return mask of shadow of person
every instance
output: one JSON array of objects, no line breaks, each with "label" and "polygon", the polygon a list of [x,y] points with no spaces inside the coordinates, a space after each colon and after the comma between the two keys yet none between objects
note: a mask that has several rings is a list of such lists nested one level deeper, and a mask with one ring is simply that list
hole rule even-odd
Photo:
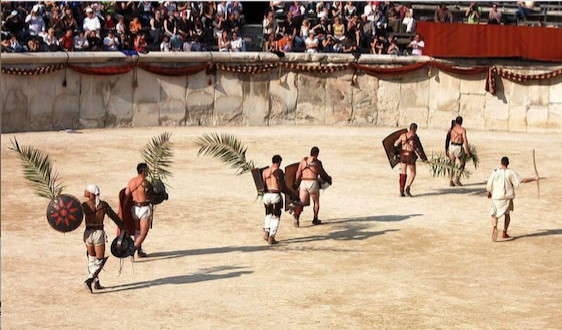
[{"label": "shadow of person", "polygon": [[331,224],[336,224],[358,222],[394,222],[403,221],[414,217],[421,216],[424,214],[412,214],[408,215],[391,215],[371,216],[351,218],[340,218],[323,220],[322,224],[330,225]]},{"label": "shadow of person", "polygon": [[153,286],[170,285],[179,285],[193,283],[237,277],[253,273],[253,271],[241,270],[246,267],[238,267],[226,266],[224,267],[216,267],[208,269],[204,269],[198,273],[185,275],[174,276],[157,279],[113,286],[108,286],[102,291],[98,291],[95,293],[103,294],[148,288]]},{"label": "shadow of person", "polygon": [[298,243],[304,243],[318,241],[335,240],[340,241],[359,240],[363,240],[368,239],[372,237],[383,235],[390,232],[398,231],[398,229],[394,229],[378,231],[377,232],[365,231],[366,226],[351,226],[353,227],[346,228],[342,230],[332,232],[326,235],[316,235],[283,240],[282,243],[287,243],[291,244]]},{"label": "shadow of person", "polygon": [[415,195],[414,197],[425,197],[429,196],[450,195],[448,194],[457,195],[481,195],[485,196],[487,193],[485,188],[472,188],[457,187],[453,188],[447,188],[439,189],[435,191],[427,193],[423,193]]},{"label": "shadow of person", "polygon": [[538,237],[556,235],[562,235],[562,229],[552,229],[548,230],[542,230],[544,231],[529,234],[517,236],[513,236],[507,241],[512,241],[523,238],[530,237]]}]

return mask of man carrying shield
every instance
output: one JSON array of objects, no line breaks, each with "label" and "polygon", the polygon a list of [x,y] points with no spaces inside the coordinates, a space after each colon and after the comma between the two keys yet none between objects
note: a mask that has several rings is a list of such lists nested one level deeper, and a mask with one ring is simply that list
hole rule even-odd
[{"label": "man carrying shield", "polygon": [[314,217],[312,223],[314,225],[321,224],[321,220],[318,219],[318,215],[320,206],[320,190],[322,185],[326,183],[331,186],[332,182],[332,179],[326,172],[323,167],[322,162],[318,159],[319,151],[319,147],[312,147],[309,157],[305,157],[300,163],[296,173],[296,180],[295,182],[299,188],[299,197],[303,205],[297,207],[294,212],[295,222],[295,226],[299,226],[299,218],[304,205],[310,205],[310,197],[312,197],[314,204]]},{"label": "man carrying shield", "polygon": [[112,209],[107,202],[100,200],[100,189],[95,185],[91,184],[86,187],[83,196],[89,199],[81,204],[84,212],[86,228],[84,232],[83,240],[87,248],[88,264],[88,270],[89,274],[88,278],[84,283],[88,290],[93,293],[92,284],[96,290],[103,289],[100,283],[98,276],[108,258],[105,255],[105,244],[107,238],[104,229],[104,219],[106,215],[110,217],[119,228],[123,228],[123,223],[119,217]]},{"label": "man carrying shield", "polygon": [[140,163],[137,167],[138,175],[130,180],[125,191],[125,198],[127,199],[132,196],[133,204],[131,211],[135,224],[135,243],[134,247],[137,252],[138,257],[146,257],[147,255],[142,249],[142,244],[146,238],[152,222],[153,208],[150,198],[153,188],[151,183],[146,179],[149,173],[149,169],[147,163]]},{"label": "man carrying shield", "polygon": [[488,198],[492,199],[492,204],[490,214],[492,218],[493,229],[492,236],[493,242],[497,241],[498,230],[497,229],[498,218],[503,215],[505,218],[504,228],[502,238],[507,238],[511,237],[507,234],[507,230],[510,223],[510,211],[513,211],[514,207],[513,200],[515,196],[514,188],[519,186],[522,183],[526,183],[540,180],[537,174],[534,178],[521,178],[517,172],[508,169],[509,161],[508,157],[503,157],[501,160],[501,168],[494,170],[487,182],[487,186]]},{"label": "man carrying shield", "polygon": [[272,159],[272,166],[263,170],[262,175],[262,179],[265,189],[263,199],[265,210],[264,239],[270,244],[277,244],[275,237],[278,230],[283,206],[283,199],[280,193],[291,194],[293,193],[286,187],[283,170],[280,167],[282,159],[280,155],[274,155]]},{"label": "man carrying shield", "polygon": [[[426,164],[428,161],[419,138],[416,134],[418,124],[412,123],[407,132],[401,134],[394,144],[396,147],[400,147],[400,160],[401,164],[400,185],[400,197],[408,196],[411,197],[410,188],[416,176],[416,161],[419,155]],[[410,177],[407,181],[407,169],[410,169]]]}]

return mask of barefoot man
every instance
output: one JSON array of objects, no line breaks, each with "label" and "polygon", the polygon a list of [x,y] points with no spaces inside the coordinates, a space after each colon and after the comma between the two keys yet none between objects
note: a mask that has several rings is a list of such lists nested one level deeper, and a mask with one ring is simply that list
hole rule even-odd
[{"label": "barefoot man", "polygon": [[[416,161],[419,155],[426,164],[428,160],[424,152],[423,147],[419,138],[416,134],[418,124],[412,123],[407,132],[402,134],[394,143],[395,147],[400,147],[400,160],[401,164],[400,185],[400,197],[408,196],[411,197],[410,188],[416,176]],[[409,180],[407,177],[407,169],[411,170]]]},{"label": "barefoot man", "polygon": [[87,248],[88,264],[88,269],[89,275],[87,279],[84,283],[88,290],[93,293],[92,284],[96,290],[103,289],[99,281],[99,273],[107,260],[105,256],[105,251],[106,235],[104,231],[104,219],[107,214],[112,219],[119,228],[123,228],[123,224],[121,220],[109,205],[109,204],[99,199],[100,191],[96,185],[91,184],[87,186],[83,196],[89,199],[81,204],[84,212],[86,228],[84,233],[83,240]]},{"label": "barefoot man", "polygon": [[[296,183],[298,183],[299,189],[299,197],[303,205],[310,205],[310,197],[312,197],[314,204],[314,217],[312,223],[314,225],[321,224],[321,220],[318,219],[318,215],[320,206],[320,193],[321,183],[320,179],[331,185],[332,183],[332,179],[326,172],[323,167],[322,162],[318,159],[319,151],[319,147],[312,147],[309,157],[305,157],[300,163],[296,173]],[[302,210],[302,205],[295,212],[295,226],[299,226],[299,217]]]},{"label": "barefoot man", "polygon": [[135,250],[137,251],[138,257],[146,257],[147,255],[142,249],[141,245],[146,238],[152,222],[153,208],[149,198],[153,188],[151,183],[146,178],[149,172],[148,165],[145,163],[140,163],[137,167],[138,175],[130,180],[125,191],[126,198],[132,195],[133,198],[132,215],[135,222]]},{"label": "barefoot man", "polygon": [[264,239],[270,244],[277,244],[275,237],[279,227],[283,204],[283,199],[280,193],[291,194],[290,190],[286,187],[283,170],[280,167],[282,159],[280,155],[275,155],[272,159],[272,165],[263,171],[262,175],[262,179],[265,188],[265,192],[263,196],[263,200],[265,208]]},{"label": "barefoot man", "polygon": [[462,126],[463,118],[459,115],[455,120],[453,125],[449,131],[447,136],[446,143],[446,154],[450,159],[452,164],[455,165],[457,160],[459,161],[459,168],[461,171],[458,170],[453,182],[453,171],[451,171],[450,178],[450,186],[462,186],[462,183],[460,181],[460,177],[461,173],[465,166],[465,162],[464,157],[465,154],[470,157],[470,153],[468,143],[466,131]]},{"label": "barefoot man", "polygon": [[493,231],[492,236],[493,242],[497,241],[498,230],[497,229],[498,218],[503,215],[505,217],[504,228],[502,238],[509,238],[507,231],[510,221],[510,211],[514,210],[513,200],[515,197],[514,188],[519,186],[522,183],[526,183],[540,180],[538,176],[531,178],[522,178],[514,171],[508,169],[509,161],[508,157],[503,157],[501,160],[501,168],[494,170],[487,182],[488,198],[492,198],[492,204],[490,214],[492,218]]}]

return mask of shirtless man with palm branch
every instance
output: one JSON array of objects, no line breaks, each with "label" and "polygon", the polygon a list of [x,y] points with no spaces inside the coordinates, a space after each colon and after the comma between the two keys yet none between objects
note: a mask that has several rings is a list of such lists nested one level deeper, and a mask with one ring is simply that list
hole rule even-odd
[{"label": "shirtless man with palm branch", "polygon": [[126,198],[132,195],[133,200],[132,215],[135,222],[135,249],[137,252],[138,257],[146,257],[147,255],[142,249],[142,244],[146,238],[149,230],[150,229],[153,216],[153,207],[148,196],[152,193],[152,184],[146,179],[149,173],[149,169],[147,163],[140,163],[137,167],[138,175],[130,180],[125,191]]},{"label": "shirtless man with palm branch", "polygon": [[279,227],[283,204],[283,199],[280,193],[291,194],[291,191],[286,187],[283,170],[280,167],[282,159],[280,155],[274,155],[272,159],[272,165],[263,171],[262,175],[262,179],[265,188],[265,192],[263,196],[263,200],[265,208],[264,239],[270,244],[277,244],[275,237]]},{"label": "shirtless man with palm branch", "polygon": [[463,118],[459,115],[455,120],[451,128],[448,132],[446,142],[446,154],[450,159],[452,165],[456,165],[457,159],[459,162],[459,167],[460,171],[457,171],[453,182],[454,171],[450,171],[450,186],[462,186],[460,180],[460,176],[465,166],[465,155],[469,157],[471,156],[467,137],[466,129],[462,128]]},{"label": "shirtless man with palm branch", "polygon": [[110,206],[107,202],[100,200],[100,188],[92,184],[87,186],[84,192],[84,197],[89,199],[81,204],[84,212],[86,229],[85,228],[83,240],[87,248],[88,264],[88,270],[89,274],[88,278],[84,283],[89,291],[92,292],[92,283],[97,290],[104,288],[100,284],[98,275],[107,260],[105,256],[105,251],[106,235],[104,229],[104,219],[106,215],[110,217],[119,228],[123,229],[123,222]]},{"label": "shirtless man with palm branch", "polygon": [[[320,206],[319,202],[320,196],[320,185],[319,178],[331,185],[332,183],[332,179],[326,172],[323,167],[322,162],[318,159],[319,151],[319,147],[312,147],[309,157],[305,157],[300,163],[296,173],[296,182],[299,188],[299,197],[301,202],[305,205],[309,205],[310,197],[312,197],[314,204],[314,217],[312,223],[314,225],[321,224],[321,220],[318,219],[319,210]],[[294,215],[295,219],[295,226],[299,226],[299,220],[300,214],[303,210],[303,206],[299,206],[295,211]]]}]

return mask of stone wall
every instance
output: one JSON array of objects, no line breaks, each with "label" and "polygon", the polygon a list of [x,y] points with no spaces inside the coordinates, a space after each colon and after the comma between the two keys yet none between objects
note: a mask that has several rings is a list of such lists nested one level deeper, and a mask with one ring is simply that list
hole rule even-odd
[{"label": "stone wall", "polygon": [[[280,77],[277,71],[253,76],[219,71],[212,79],[212,85],[205,71],[188,77],[169,77],[156,75],[136,68],[138,85],[134,86],[134,71],[118,76],[102,76],[84,75],[66,69],[66,88],[62,83],[65,78],[65,70],[40,76],[23,76],[1,75],[2,116],[2,132],[114,127],[217,125],[365,125],[395,127],[415,122],[422,127],[447,128],[451,120],[459,114],[465,117],[465,127],[484,130],[544,132],[562,132],[562,77],[531,83],[513,83],[505,79],[497,79],[497,96],[484,92],[486,73],[471,77],[451,75],[433,68],[429,72],[425,69],[396,78],[379,78],[359,73],[352,86],[352,71],[323,74],[296,73],[283,70]],[[138,60],[148,62],[204,62],[209,60],[232,63],[262,63],[280,60],[275,55],[260,53],[230,54],[198,53],[194,54],[170,54],[144,55]],[[2,54],[3,65],[37,63],[64,63],[67,59],[65,54]],[[70,54],[70,63],[108,62],[128,62],[136,60],[118,53]],[[344,63],[353,61],[353,57],[344,55],[322,55],[290,54],[281,61],[303,62]],[[429,59],[362,55],[360,63],[381,65],[408,64]],[[558,67],[526,62],[493,62],[520,73],[543,72],[554,70]],[[465,60],[457,63],[464,65],[484,64]]]}]

